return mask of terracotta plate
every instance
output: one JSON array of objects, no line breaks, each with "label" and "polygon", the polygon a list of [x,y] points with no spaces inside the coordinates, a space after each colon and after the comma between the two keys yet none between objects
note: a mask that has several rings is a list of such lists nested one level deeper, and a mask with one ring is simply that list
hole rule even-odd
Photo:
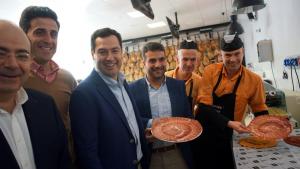
[{"label": "terracotta plate", "polygon": [[286,138],[283,140],[288,144],[300,147],[300,136],[290,136]]},{"label": "terracotta plate", "polygon": [[246,137],[248,138],[243,138],[239,140],[239,144],[242,146],[251,148],[255,148],[259,149],[262,148],[266,148],[273,147],[277,145],[277,143],[275,139],[267,139],[267,140],[255,137]]},{"label": "terracotta plate", "polygon": [[169,142],[177,142],[175,143],[181,142],[185,142],[190,141],[198,137],[201,133],[203,129],[202,128],[201,124],[197,121],[189,118],[177,117],[165,117],[161,118],[158,118],[153,120],[151,132],[152,132],[153,136],[160,140],[166,141]]},{"label": "terracotta plate", "polygon": [[264,139],[281,139],[287,137],[291,133],[292,129],[292,127],[288,120],[289,119],[284,118],[284,117],[269,115],[263,115],[255,118],[251,121],[248,127],[251,132],[252,135],[256,137],[260,137]]}]

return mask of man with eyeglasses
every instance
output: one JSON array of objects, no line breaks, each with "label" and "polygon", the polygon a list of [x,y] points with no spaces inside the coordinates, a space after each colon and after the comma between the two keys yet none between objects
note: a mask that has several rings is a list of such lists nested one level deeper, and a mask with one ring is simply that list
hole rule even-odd
[{"label": "man with eyeglasses", "polygon": [[70,104],[70,113],[72,129],[77,156],[80,168],[85,169],[148,169],[147,159],[147,148],[146,141],[141,119],[135,102],[129,90],[125,77],[120,71],[122,63],[122,42],[121,35],[115,30],[108,28],[95,30],[91,37],[91,51],[92,57],[95,63],[95,67],[90,75],[78,85],[72,94]]},{"label": "man with eyeglasses", "polygon": [[22,86],[28,78],[30,70],[30,66],[33,59],[31,55],[30,43],[24,32],[20,28],[8,21],[0,20],[0,164],[2,169],[44,169],[48,168],[55,169],[70,169],[70,161],[68,152],[66,132],[53,99],[49,96],[33,90],[23,88]]},{"label": "man with eyeglasses", "polygon": [[174,78],[178,80],[183,80],[185,83],[186,90],[186,94],[188,97],[192,112],[194,112],[195,105],[197,104],[196,99],[197,101],[199,87],[201,84],[201,77],[195,73],[194,72],[197,60],[198,50],[197,44],[194,41],[190,40],[185,40],[180,43],[178,52],[176,57],[178,65],[175,70],[172,70],[165,73],[166,76]]}]

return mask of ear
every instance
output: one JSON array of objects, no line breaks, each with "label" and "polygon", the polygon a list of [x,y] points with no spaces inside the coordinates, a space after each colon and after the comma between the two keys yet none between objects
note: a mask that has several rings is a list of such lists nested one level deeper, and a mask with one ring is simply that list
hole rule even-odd
[{"label": "ear", "polygon": [[92,50],[91,51],[92,59],[95,60],[96,60],[95,52]]},{"label": "ear", "polygon": [[174,56],[174,58],[177,64],[178,62],[179,64],[179,55],[178,54]]}]

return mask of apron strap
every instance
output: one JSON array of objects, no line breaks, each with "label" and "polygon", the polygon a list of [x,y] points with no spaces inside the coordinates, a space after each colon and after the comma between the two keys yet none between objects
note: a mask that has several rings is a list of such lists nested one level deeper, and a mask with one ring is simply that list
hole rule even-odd
[{"label": "apron strap", "polygon": [[222,67],[221,72],[220,72],[217,83],[216,84],[213,89],[212,93],[214,93],[219,85],[220,82],[222,78],[223,66]]},{"label": "apron strap", "polygon": [[191,83],[188,97],[192,97],[193,85],[193,80],[191,80]]},{"label": "apron strap", "polygon": [[239,76],[236,83],[235,84],[234,89],[232,93],[235,94],[240,83],[240,82],[242,75],[243,74],[239,75]]}]

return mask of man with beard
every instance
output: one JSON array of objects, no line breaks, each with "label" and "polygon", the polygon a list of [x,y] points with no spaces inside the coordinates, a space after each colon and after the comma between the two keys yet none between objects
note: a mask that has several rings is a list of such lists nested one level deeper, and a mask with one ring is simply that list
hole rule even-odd
[{"label": "man with beard", "polygon": [[53,97],[60,113],[61,117],[63,121],[68,134],[69,146],[70,151],[72,159],[74,160],[74,157],[70,125],[69,110],[68,111],[70,97],[71,93],[76,86],[76,82],[73,76],[69,72],[65,70],[60,68],[52,59],[52,58],[56,51],[57,45],[57,41],[58,33],[60,26],[59,22],[58,22],[56,13],[48,7],[32,6],[28,6],[22,13],[19,23],[19,25],[23,30],[25,32],[31,43],[31,50],[33,59],[34,59],[31,65],[31,69],[29,78],[24,85],[25,88],[29,88],[34,89],[47,94]]},{"label": "man with beard", "polygon": [[169,71],[165,73],[166,76],[174,78],[178,80],[181,80],[185,81],[186,93],[187,97],[188,95],[189,102],[191,106],[191,110],[193,111],[196,104],[196,102],[198,94],[199,87],[201,83],[201,77],[195,73],[194,72],[197,60],[198,50],[197,44],[194,41],[190,40],[185,40],[180,43],[178,52],[177,57],[177,61],[178,65],[176,69],[174,70]]},{"label": "man with beard", "polygon": [[30,66],[32,59],[30,52],[30,43],[24,32],[15,25],[7,21],[0,20],[0,151],[0,168],[7,169],[70,169],[70,163],[67,146],[67,139],[64,127],[53,99],[49,96],[33,90],[23,88],[22,86],[27,79],[30,71]]},{"label": "man with beard", "polygon": [[[186,94],[185,93],[185,87],[184,82],[171,78],[165,76],[164,74],[166,70],[166,59],[164,47],[160,43],[152,42],[148,42],[143,48],[142,54],[143,56],[145,67],[146,77],[138,80],[134,82],[129,86],[133,94],[142,117],[144,125],[144,127],[150,128],[152,124],[152,120],[156,118],[163,117],[177,116],[184,117],[192,117],[192,115]],[[157,140],[152,136],[150,130],[146,129],[146,137],[150,143],[150,151],[152,152],[150,165],[150,169],[158,169],[162,168],[167,169],[189,169],[193,168],[190,145],[189,143],[175,144]]]}]

